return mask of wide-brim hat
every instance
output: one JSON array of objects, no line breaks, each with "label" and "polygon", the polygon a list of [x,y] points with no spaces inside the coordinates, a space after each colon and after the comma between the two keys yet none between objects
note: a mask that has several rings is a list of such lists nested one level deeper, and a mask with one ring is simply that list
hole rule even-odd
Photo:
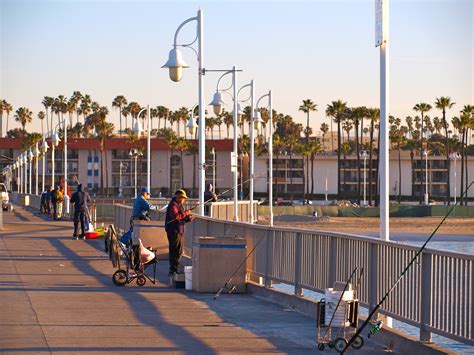
[{"label": "wide-brim hat", "polygon": [[188,197],[185,191],[186,190],[179,189],[175,192],[174,196],[177,197],[182,197],[187,199]]}]

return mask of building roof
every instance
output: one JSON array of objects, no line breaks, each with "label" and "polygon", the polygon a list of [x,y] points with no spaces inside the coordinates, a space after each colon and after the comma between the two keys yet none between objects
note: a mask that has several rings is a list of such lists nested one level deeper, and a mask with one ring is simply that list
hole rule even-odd
[{"label": "building roof", "polygon": [[[137,142],[130,142],[125,138],[111,138],[106,140],[106,146],[107,150],[114,149],[127,149],[136,148],[138,144],[145,148],[146,146],[146,139],[141,139]],[[73,149],[98,149],[100,148],[98,139],[94,138],[68,138],[68,148]],[[232,151],[233,147],[233,141],[230,139],[223,139],[221,140],[206,140],[206,146],[213,148],[217,151]],[[23,138],[0,138],[0,149],[10,148],[11,149],[21,149]],[[170,150],[170,148],[164,139],[151,138],[151,150]],[[198,140],[188,140],[192,143],[196,145],[198,144]],[[60,142],[59,148],[62,148],[63,142]],[[48,144],[51,142],[48,138]]]}]

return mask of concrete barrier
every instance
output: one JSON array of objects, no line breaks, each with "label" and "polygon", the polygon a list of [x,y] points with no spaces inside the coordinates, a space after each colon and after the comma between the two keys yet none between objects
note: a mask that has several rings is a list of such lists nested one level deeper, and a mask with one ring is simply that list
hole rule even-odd
[{"label": "concrete barrier", "polygon": [[156,255],[159,260],[166,260],[169,258],[168,247],[168,242],[167,237],[164,226],[164,221],[134,221],[134,233],[137,233],[139,237],[143,244],[146,248],[150,248],[155,251]]}]

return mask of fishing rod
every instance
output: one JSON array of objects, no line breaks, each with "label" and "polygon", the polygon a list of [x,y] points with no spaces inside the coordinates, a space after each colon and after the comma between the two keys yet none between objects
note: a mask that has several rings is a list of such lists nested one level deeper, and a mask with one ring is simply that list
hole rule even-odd
[{"label": "fishing rod", "polygon": [[[366,326],[370,323],[373,316],[379,310],[383,303],[385,301],[401,280],[405,274],[416,261],[416,260],[425,248],[428,243],[436,233],[447,218],[452,212],[463,197],[474,183],[474,179],[463,192],[460,199],[452,206],[444,217],[435,229],[407,265],[398,278],[374,308],[369,314],[367,318],[361,326],[352,337],[340,353],[343,355],[355,340],[361,333]],[[382,322],[377,322],[376,327],[378,326],[377,332],[381,327]]]},{"label": "fishing rod", "polygon": [[[228,189],[207,200],[200,204],[198,204],[187,210],[191,211],[201,206],[205,206],[207,204],[211,202],[213,202],[214,198],[218,199],[217,198],[233,190],[238,187],[243,185],[249,181],[256,178],[262,178],[267,176],[259,175],[261,176],[257,176],[249,178],[234,187]],[[176,221],[179,218],[176,218],[172,220],[166,223],[168,223],[168,224]],[[163,207],[159,210],[164,210],[164,208],[168,206],[169,205],[167,205]]]}]

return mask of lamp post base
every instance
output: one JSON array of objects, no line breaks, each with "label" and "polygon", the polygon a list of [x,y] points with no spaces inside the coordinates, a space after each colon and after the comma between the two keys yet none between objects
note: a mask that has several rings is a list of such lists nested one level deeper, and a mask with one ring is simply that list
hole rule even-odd
[{"label": "lamp post base", "polygon": [[425,193],[424,196],[424,201],[425,205],[429,205],[429,195]]}]

